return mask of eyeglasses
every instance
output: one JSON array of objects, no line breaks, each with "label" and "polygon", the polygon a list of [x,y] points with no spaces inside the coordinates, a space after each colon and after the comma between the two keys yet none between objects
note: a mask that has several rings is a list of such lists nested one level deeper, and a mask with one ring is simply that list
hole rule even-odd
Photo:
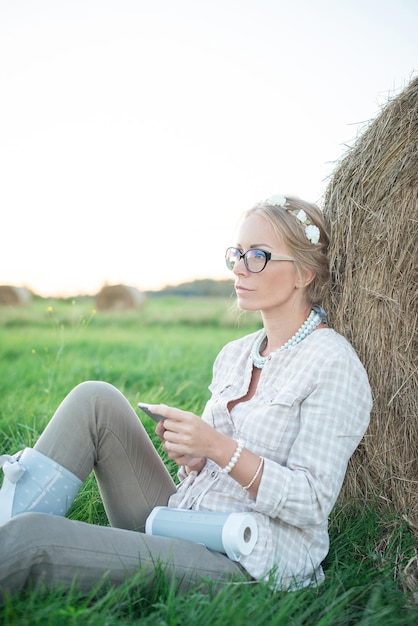
[{"label": "eyeglasses", "polygon": [[258,249],[250,249],[245,252],[241,253],[240,250],[234,247],[230,247],[226,250],[225,259],[228,269],[234,270],[238,262],[242,259],[244,259],[244,263],[247,270],[252,273],[260,273],[266,266],[268,261],[272,260],[283,261],[294,261],[293,257],[286,256],[272,253]]}]

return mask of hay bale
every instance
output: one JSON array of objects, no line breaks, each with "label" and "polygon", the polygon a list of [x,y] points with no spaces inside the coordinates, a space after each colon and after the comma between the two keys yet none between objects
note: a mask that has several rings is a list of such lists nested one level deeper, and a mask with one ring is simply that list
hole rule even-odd
[{"label": "hay bale", "polygon": [[417,527],[418,521],[418,370],[417,366],[418,266],[418,77],[396,97],[388,101],[376,119],[370,123],[337,167],[331,178],[324,197],[324,210],[332,234],[331,263],[333,286],[326,304],[334,327],[352,342],[368,372],[374,398],[370,427],[363,443],[352,459],[342,496],[365,498],[379,493],[383,501],[389,501]]},{"label": "hay bale", "polygon": [[134,287],[121,284],[115,285],[105,285],[95,297],[96,308],[101,311],[121,311],[134,308],[138,308],[143,305],[145,298],[144,294]]},{"label": "hay bale", "polygon": [[27,289],[22,287],[18,287],[9,285],[0,285],[0,306],[24,306],[30,303],[32,298],[31,292]]}]

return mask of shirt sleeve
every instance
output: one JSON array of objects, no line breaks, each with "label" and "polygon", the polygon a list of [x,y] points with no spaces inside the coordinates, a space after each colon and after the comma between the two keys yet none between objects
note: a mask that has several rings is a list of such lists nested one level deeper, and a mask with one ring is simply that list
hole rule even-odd
[{"label": "shirt sleeve", "polygon": [[352,358],[341,358],[317,364],[320,374],[312,390],[300,403],[300,429],[289,452],[286,464],[282,465],[269,459],[265,459],[264,469],[254,507],[257,511],[301,528],[319,524],[327,518],[340,492],[349,459],[362,438],[367,428],[372,404],[370,388],[364,368],[356,356]]}]

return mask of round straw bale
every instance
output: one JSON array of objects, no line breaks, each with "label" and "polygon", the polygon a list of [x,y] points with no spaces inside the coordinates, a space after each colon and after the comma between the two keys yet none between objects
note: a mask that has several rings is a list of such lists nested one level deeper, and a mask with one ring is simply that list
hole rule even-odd
[{"label": "round straw bale", "polygon": [[96,296],[96,309],[103,311],[121,311],[134,308],[138,308],[142,306],[146,296],[136,288],[134,287],[121,284],[115,285],[105,285]]},{"label": "round straw bale", "polygon": [[418,295],[418,78],[414,78],[398,96],[388,100],[375,120],[371,121],[334,170],[324,196],[324,212],[329,224],[332,241],[330,259],[333,282],[326,304],[333,327],[348,338],[357,351],[368,372],[374,400],[370,426],[363,442],[351,461],[342,496],[361,498],[378,496],[385,501],[390,501],[417,529],[418,521],[418,341],[417,337]]},{"label": "round straw bale", "polygon": [[28,304],[31,302],[32,296],[31,292],[26,288],[7,285],[0,285],[0,306],[23,306]]}]

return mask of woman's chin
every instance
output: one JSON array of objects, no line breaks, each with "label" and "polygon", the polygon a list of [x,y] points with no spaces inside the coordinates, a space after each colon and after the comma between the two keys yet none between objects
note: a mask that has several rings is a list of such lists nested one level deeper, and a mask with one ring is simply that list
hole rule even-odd
[{"label": "woman's chin", "polygon": [[240,310],[245,311],[251,312],[252,311],[258,311],[259,309],[260,308],[253,303],[249,302],[247,298],[238,296],[237,294],[237,305]]}]

